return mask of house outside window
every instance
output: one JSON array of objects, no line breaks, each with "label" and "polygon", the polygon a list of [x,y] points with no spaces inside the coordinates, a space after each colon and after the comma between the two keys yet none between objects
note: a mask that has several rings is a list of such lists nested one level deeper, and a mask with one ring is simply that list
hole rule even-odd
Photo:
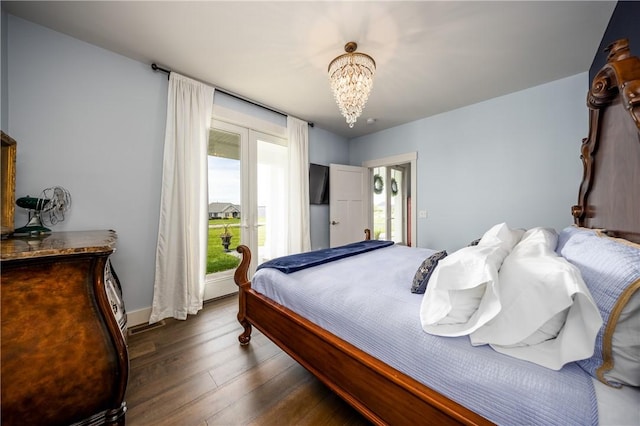
[{"label": "house outside window", "polygon": [[239,204],[228,203],[222,202],[213,202],[209,204],[208,208],[209,220],[218,219],[241,219],[241,208]]}]

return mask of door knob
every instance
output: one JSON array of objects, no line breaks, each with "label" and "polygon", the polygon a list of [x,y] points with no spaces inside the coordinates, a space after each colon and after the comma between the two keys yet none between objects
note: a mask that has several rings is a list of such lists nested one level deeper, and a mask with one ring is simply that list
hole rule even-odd
[{"label": "door knob", "polygon": [[334,220],[332,220],[331,223],[331,225],[335,225],[339,224],[339,222]]}]

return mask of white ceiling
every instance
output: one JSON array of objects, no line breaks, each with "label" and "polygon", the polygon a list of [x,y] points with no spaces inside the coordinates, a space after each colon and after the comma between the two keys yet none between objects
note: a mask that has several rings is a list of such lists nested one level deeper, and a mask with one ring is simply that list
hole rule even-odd
[{"label": "white ceiling", "polygon": [[[2,1],[2,7],[9,13],[148,64],[154,63],[308,121],[334,133],[352,138],[579,73],[588,71],[614,8],[616,2],[574,1],[559,2],[545,1],[524,2],[444,1],[366,1],[348,2],[304,1],[285,2],[207,1],[140,1],[118,2],[82,1],[16,2]],[[348,128],[333,99],[326,74],[328,63],[341,53],[347,41],[357,41],[358,50],[373,57],[378,65],[373,89],[363,115],[352,129]],[[367,124],[367,118],[376,118],[375,124]]]}]

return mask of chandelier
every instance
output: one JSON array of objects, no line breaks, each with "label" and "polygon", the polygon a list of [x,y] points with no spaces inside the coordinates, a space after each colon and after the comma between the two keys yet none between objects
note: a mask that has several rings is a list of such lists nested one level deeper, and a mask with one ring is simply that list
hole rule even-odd
[{"label": "chandelier", "polygon": [[330,62],[328,69],[328,73],[333,93],[337,104],[349,127],[353,128],[357,119],[361,114],[366,103],[373,84],[373,78],[376,68],[375,61],[368,55],[356,52],[357,46],[356,42],[348,42],[345,46],[346,53],[337,57]]}]

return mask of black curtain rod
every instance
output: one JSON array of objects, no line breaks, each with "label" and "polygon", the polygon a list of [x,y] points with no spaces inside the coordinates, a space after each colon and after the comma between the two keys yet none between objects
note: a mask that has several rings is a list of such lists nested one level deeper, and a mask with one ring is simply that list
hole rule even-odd
[{"label": "black curtain rod", "polygon": [[[216,87],[215,90],[242,101],[247,102],[254,105],[268,110],[284,116],[288,116],[288,114],[282,112],[256,102],[235,94],[227,91],[223,89]],[[158,66],[156,63],[152,63],[151,66],[152,70],[162,72],[167,74],[168,78],[171,72],[172,71]],[[310,127],[314,127],[314,123],[310,122],[306,122]]]}]

